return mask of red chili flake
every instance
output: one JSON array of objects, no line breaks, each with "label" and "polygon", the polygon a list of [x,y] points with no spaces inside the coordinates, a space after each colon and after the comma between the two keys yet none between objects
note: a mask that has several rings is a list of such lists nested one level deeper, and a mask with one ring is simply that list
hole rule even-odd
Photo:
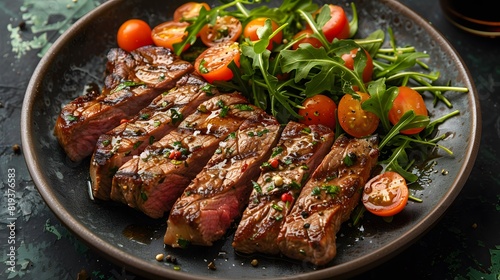
[{"label": "red chili flake", "polygon": [[293,201],[293,197],[292,194],[291,194],[288,192],[284,193],[281,196],[281,200],[284,202],[291,202]]},{"label": "red chili flake", "polygon": [[241,172],[245,172],[248,167],[248,165],[246,162],[241,168]]}]

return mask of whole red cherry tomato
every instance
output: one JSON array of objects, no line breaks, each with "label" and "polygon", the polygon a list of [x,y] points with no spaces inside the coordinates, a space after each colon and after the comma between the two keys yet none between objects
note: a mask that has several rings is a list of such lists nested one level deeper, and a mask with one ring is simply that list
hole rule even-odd
[{"label": "whole red cherry tomato", "polygon": [[[372,80],[373,70],[374,66],[373,65],[373,60],[371,56],[367,51],[363,49],[366,55],[367,59],[365,68],[363,70],[362,76],[363,82],[367,83],[368,82]],[[345,62],[345,66],[353,71],[354,67],[354,60],[359,50],[358,48],[351,50],[350,53],[349,53],[342,55],[342,58]]]},{"label": "whole red cherry tomato", "polygon": [[305,99],[302,104],[303,108],[298,110],[298,114],[304,117],[298,122],[309,125],[314,124],[321,124],[333,129],[331,130],[335,129],[336,123],[335,113],[336,113],[337,106],[332,99],[325,95],[318,94],[309,98]]},{"label": "whole red cherry tomato", "polygon": [[130,52],[140,47],[153,44],[153,41],[151,37],[151,29],[148,23],[142,20],[138,19],[131,19],[124,22],[120,27],[117,33],[117,40],[118,46],[122,49]]}]

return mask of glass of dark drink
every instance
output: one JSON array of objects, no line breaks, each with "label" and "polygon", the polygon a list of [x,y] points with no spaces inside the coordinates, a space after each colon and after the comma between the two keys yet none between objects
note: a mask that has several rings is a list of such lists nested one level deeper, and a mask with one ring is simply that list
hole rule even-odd
[{"label": "glass of dark drink", "polygon": [[440,4],[443,11],[448,20],[459,28],[474,34],[487,37],[496,37],[500,36],[500,10],[497,8],[498,0],[440,0]]}]

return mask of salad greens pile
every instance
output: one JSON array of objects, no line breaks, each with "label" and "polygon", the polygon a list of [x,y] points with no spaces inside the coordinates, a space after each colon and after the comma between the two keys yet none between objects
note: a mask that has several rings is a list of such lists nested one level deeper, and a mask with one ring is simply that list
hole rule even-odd
[{"label": "salad greens pile", "polygon": [[[362,108],[377,115],[381,119],[377,133],[380,138],[379,148],[381,152],[380,162],[384,169],[399,172],[409,183],[417,181],[418,176],[411,172],[411,168],[416,162],[408,155],[407,150],[425,147],[431,150],[437,147],[452,155],[452,151],[437,143],[446,135],[436,135],[436,126],[459,114],[457,110],[433,120],[426,116],[420,116],[409,110],[396,125],[391,125],[388,119],[388,113],[398,93],[398,86],[409,86],[420,93],[427,92],[433,95],[433,106],[441,102],[451,109],[452,105],[445,95],[446,91],[468,92],[467,88],[435,84],[440,76],[439,72],[432,72],[424,62],[430,56],[410,46],[399,47],[391,28],[386,31],[375,30],[366,38],[356,38],[358,26],[358,17],[355,4],[351,4],[352,15],[349,23],[351,39],[328,41],[322,31],[322,27],[330,18],[330,12],[327,6],[321,7],[309,0],[285,0],[277,7],[269,7],[257,0],[222,1],[220,5],[207,10],[202,8],[198,17],[193,20],[187,30],[188,34],[182,43],[175,45],[175,52],[180,55],[185,46],[195,44],[198,33],[206,23],[215,23],[217,16],[230,15],[239,19],[244,24],[253,18],[262,17],[270,18],[279,24],[279,29],[273,31],[270,20],[259,31],[259,41],[251,41],[246,38],[240,39],[241,56],[239,68],[233,62],[230,66],[234,76],[231,81],[213,83],[218,87],[241,92],[255,104],[271,113],[282,123],[301,119],[297,112],[305,99],[320,93],[327,95],[337,103],[344,94],[349,94],[356,98],[360,98],[357,92],[368,92],[371,98],[362,104]],[[341,56],[355,49],[364,48],[373,59],[374,67],[373,80],[365,84],[362,77],[363,70],[367,61],[367,54],[359,51],[354,59],[354,70],[347,68]],[[301,38],[293,39],[293,35],[302,29],[307,24],[314,32],[313,36],[322,42],[323,47],[317,48],[305,44],[295,50],[291,47]],[[265,48],[279,31],[283,32],[284,43],[270,51]],[[426,127],[421,133],[414,135],[402,135],[399,131],[416,127]],[[342,133],[341,127],[337,125],[336,134]],[[316,10],[321,10],[317,16],[312,16]]]}]

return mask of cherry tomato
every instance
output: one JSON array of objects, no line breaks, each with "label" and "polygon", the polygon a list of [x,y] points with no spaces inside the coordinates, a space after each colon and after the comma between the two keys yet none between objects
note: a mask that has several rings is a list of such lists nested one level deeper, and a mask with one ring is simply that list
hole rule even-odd
[{"label": "cherry tomato", "polygon": [[[365,83],[366,83],[372,80],[373,70],[373,62],[372,58],[369,53],[365,50],[364,51],[367,57],[366,65],[364,69],[363,68],[362,78]],[[345,62],[345,66],[353,71],[354,67],[354,59],[359,49],[353,49],[349,53],[342,55],[342,58]]]},{"label": "cherry tomato", "polygon": [[124,22],[120,27],[117,33],[117,40],[118,46],[122,49],[130,52],[140,47],[153,44],[153,41],[151,37],[151,29],[148,23],[142,20],[138,19],[131,19]]},{"label": "cherry tomato", "polygon": [[[337,5],[329,4],[328,6],[330,10],[330,14],[331,18],[322,28],[322,30],[326,38],[331,43],[335,38],[340,39],[344,39],[349,38],[350,32],[349,21],[347,17],[343,8]],[[319,10],[314,13],[319,15],[320,10]]]},{"label": "cherry tomato", "polygon": [[328,97],[324,95],[319,94],[306,99],[302,102],[303,109],[299,109],[298,114],[303,117],[299,122],[307,125],[316,124],[321,124],[326,126],[332,129],[335,129],[336,123],[335,115],[337,107],[333,100]]},{"label": "cherry tomato", "polygon": [[[397,96],[393,102],[393,105],[389,112],[389,120],[394,126],[407,111],[413,110],[416,115],[428,116],[427,108],[421,94],[414,90],[409,87],[401,86],[399,88],[399,92]],[[415,134],[420,132],[426,127],[421,127],[417,128],[413,128],[401,131],[401,133],[406,134]]]},{"label": "cherry tomato", "polygon": [[338,103],[338,116],[339,124],[346,133],[354,137],[361,138],[369,135],[376,131],[379,123],[379,118],[374,113],[363,110],[361,106],[364,101],[370,98],[369,94],[361,92],[358,93],[362,99],[356,99],[350,94],[345,94]]},{"label": "cherry tomato", "polygon": [[308,43],[313,46],[313,47],[318,48],[322,46],[322,44],[320,40],[312,36],[314,34],[312,30],[308,29],[305,29],[295,34],[293,38],[294,40],[300,37],[305,36],[305,37],[296,42],[292,47],[295,50],[299,48],[300,44]]},{"label": "cherry tomato", "polygon": [[225,81],[230,80],[233,76],[232,70],[227,66],[234,60],[235,64],[239,67],[240,55],[239,44],[236,42],[226,42],[207,49],[195,60],[195,70],[210,83],[216,80]]},{"label": "cherry tomato", "polygon": [[[152,30],[151,35],[153,41],[155,45],[171,49],[172,50],[174,49],[173,45],[182,41],[187,34],[186,29],[190,24],[186,22],[169,21],[162,23],[157,26]],[[189,46],[189,44],[184,47],[185,51]]]},{"label": "cherry tomato", "polygon": [[370,212],[376,215],[385,217],[394,215],[402,211],[406,206],[409,196],[409,191],[405,180],[399,173],[388,171],[376,176],[366,183],[362,196],[362,201],[366,209]]},{"label": "cherry tomato", "polygon": [[174,11],[173,20],[178,22],[185,21],[191,21],[196,18],[199,14],[202,7],[203,7],[208,11],[210,10],[210,6],[206,3],[202,2],[201,3],[195,2],[188,2],[180,6]]},{"label": "cherry tomato", "polygon": [[206,46],[211,47],[220,43],[227,42],[236,42],[239,38],[242,32],[242,25],[240,21],[236,18],[232,16],[226,15],[227,16],[218,17],[214,25],[206,24],[201,30],[199,35],[200,35],[202,41]]},{"label": "cherry tomato", "polygon": [[[262,18],[256,18],[247,23],[243,31],[243,33],[244,37],[248,38],[252,41],[256,41],[260,39],[257,34],[257,30],[265,25],[267,18],[260,17]],[[274,45],[281,44],[283,36],[283,33],[280,31],[273,37],[271,39],[268,46],[267,47],[268,50],[272,50],[274,46]],[[271,24],[273,32],[280,27],[278,25],[275,21],[271,20]]]},{"label": "cherry tomato", "polygon": [[181,155],[182,156],[181,152],[177,150],[172,150],[174,151],[171,151],[169,155],[169,159],[173,159],[176,160],[180,159]]}]

